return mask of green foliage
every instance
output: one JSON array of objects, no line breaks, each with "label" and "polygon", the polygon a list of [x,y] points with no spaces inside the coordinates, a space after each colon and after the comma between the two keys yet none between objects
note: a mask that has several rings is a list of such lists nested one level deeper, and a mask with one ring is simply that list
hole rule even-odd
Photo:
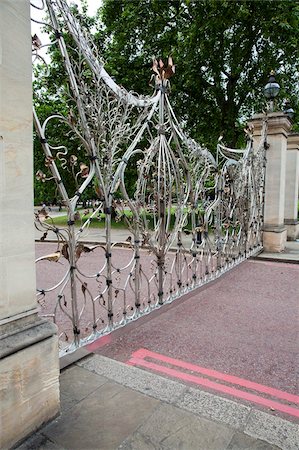
[{"label": "green foliage", "polygon": [[145,92],[145,81],[149,79],[149,61],[153,55],[166,57],[171,53],[177,66],[177,73],[172,83],[172,95],[175,108],[194,138],[214,148],[220,134],[224,135],[225,142],[235,147],[242,134],[243,122],[255,112],[260,112],[265,106],[263,95],[263,87],[266,83],[271,68],[277,72],[277,78],[282,87],[281,100],[286,96],[290,98],[294,109],[298,109],[299,6],[297,1],[274,0],[264,1],[244,0],[240,1],[216,0],[138,0],[131,2],[124,0],[104,0],[101,15],[107,36],[105,54],[110,70],[126,88]]},{"label": "green foliage", "polygon": [[[89,226],[92,228],[101,228],[99,229],[105,228],[105,215],[101,213],[99,217],[91,217]],[[46,222],[52,225],[54,225],[58,227],[67,227],[67,223],[68,219],[67,215],[63,216],[58,216],[52,219],[48,219]],[[117,222],[114,220],[112,220],[111,223],[112,228],[116,229],[120,229],[127,228],[127,225],[125,220],[121,220]],[[86,222],[87,222],[90,217],[91,214],[87,214],[89,215],[83,216],[81,220],[76,220],[75,223],[78,228],[79,228]]]},{"label": "green foliage", "polygon": [[[50,121],[47,130],[47,137],[48,143],[54,146],[65,146],[68,150],[68,157],[74,153],[78,158],[78,163],[86,159],[80,144],[73,134],[69,134],[69,128],[58,120]],[[34,97],[34,103],[39,119],[41,123],[53,114],[61,114],[66,116],[68,111],[66,103],[62,100],[48,95],[43,96],[39,87],[39,81],[35,80],[33,85],[36,93]],[[54,180],[42,182],[34,177],[34,192],[35,204],[52,203],[54,199],[60,202],[59,193]],[[43,171],[48,178],[52,177],[50,170],[46,165],[45,156],[40,142],[35,132],[34,135],[34,174],[39,170]],[[64,167],[62,158],[61,162],[57,159],[55,160],[70,196],[74,195],[76,188],[74,176],[68,167]],[[95,198],[96,196],[92,187],[88,187],[81,199],[81,200]],[[58,154],[54,150],[53,155]],[[76,166],[75,170],[79,170]]]}]

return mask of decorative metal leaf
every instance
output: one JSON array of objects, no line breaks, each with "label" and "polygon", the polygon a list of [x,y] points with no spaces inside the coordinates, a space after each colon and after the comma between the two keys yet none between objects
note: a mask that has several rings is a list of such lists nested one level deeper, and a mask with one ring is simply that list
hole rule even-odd
[{"label": "decorative metal leaf", "polygon": [[95,245],[91,246],[83,245],[83,251],[86,253],[92,252],[94,250],[99,247],[101,246],[99,245]]},{"label": "decorative metal leaf", "polygon": [[58,262],[61,256],[61,252],[59,251],[56,252],[48,255],[46,255],[41,257],[36,260],[36,262],[44,260],[55,262]]},{"label": "decorative metal leaf", "polygon": [[[54,158],[50,156],[46,156],[45,161],[45,165],[46,167],[50,167],[52,163],[54,160]],[[44,173],[43,175],[45,176]]]},{"label": "decorative metal leaf", "polygon": [[75,257],[76,255],[76,259],[77,261],[80,257],[83,251],[84,245],[80,243],[76,246]]},{"label": "decorative metal leaf", "polygon": [[82,163],[80,163],[80,173],[82,178],[86,178],[87,177],[89,172],[89,168],[86,164]]},{"label": "decorative metal leaf", "polygon": [[40,170],[39,169],[36,173],[36,175],[35,175],[37,180],[43,182],[47,181],[46,180],[46,175]]},{"label": "decorative metal leaf", "polygon": [[71,166],[73,166],[77,165],[77,160],[78,160],[77,156],[73,155],[71,155],[70,158],[70,162]]},{"label": "decorative metal leaf", "polygon": [[65,259],[69,260],[68,244],[66,242],[63,246],[61,251],[63,256],[64,256]]},{"label": "decorative metal leaf", "polygon": [[41,47],[42,43],[40,39],[37,35],[38,34],[34,34],[34,36],[32,36],[32,44],[33,48],[37,50],[38,49]]},{"label": "decorative metal leaf", "polygon": [[81,289],[84,295],[85,295],[85,294],[87,287],[87,283],[85,282],[81,285]]},{"label": "decorative metal leaf", "polygon": [[159,76],[160,74],[158,68],[158,61],[155,59],[153,59],[153,63],[152,70]]},{"label": "decorative metal leaf", "polygon": [[71,108],[68,116],[68,119],[71,125],[76,125],[76,121],[77,122],[76,118],[72,109]]}]

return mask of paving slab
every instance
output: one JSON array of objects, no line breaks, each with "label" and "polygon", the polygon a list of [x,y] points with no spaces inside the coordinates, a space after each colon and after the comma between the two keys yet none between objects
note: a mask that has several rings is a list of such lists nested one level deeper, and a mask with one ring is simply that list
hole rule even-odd
[{"label": "paving slab", "polygon": [[91,372],[83,368],[74,365],[70,367],[66,370],[61,373],[60,382],[60,389],[64,396],[71,398],[75,401],[80,401],[96,390],[101,386],[107,382],[106,378],[99,376],[95,377]]},{"label": "paving slab", "polygon": [[[234,402],[228,401],[237,418],[245,414],[244,419],[231,421],[225,417],[228,411],[225,406],[221,414],[214,416],[210,413],[220,399],[221,407],[223,399],[204,392],[200,395],[198,390],[188,389],[185,385],[99,355],[92,355],[62,371],[61,376],[61,395],[73,402],[68,409],[62,410],[61,416],[42,428],[16,449],[19,450],[148,450],[298,450],[298,426],[281,419]],[[207,403],[207,395],[211,397]],[[155,389],[155,384],[161,387]]]},{"label": "paving slab", "polygon": [[[141,424],[146,421],[150,414],[158,406],[158,401],[126,388],[118,384],[108,381],[82,400],[78,402],[74,407],[43,429],[43,434],[52,441],[66,449],[98,449],[109,450],[117,448],[121,443],[125,439]],[[73,370],[73,377],[80,377],[80,372],[75,374],[76,370]]]},{"label": "paving slab", "polygon": [[297,241],[287,241],[286,244],[285,248],[282,252],[278,253],[269,252],[263,251],[257,256],[256,255],[255,259],[284,262],[295,263],[299,264],[299,239],[295,240]]},{"label": "paving slab", "polygon": [[48,438],[42,434],[40,433],[36,433],[28,439],[21,445],[17,447],[17,450],[67,450],[62,447],[58,445],[53,442]]},{"label": "paving slab", "polygon": [[124,449],[143,449],[144,442],[149,448],[156,449],[163,449],[168,450],[177,449],[192,450],[196,449],[209,450],[213,450],[226,449],[232,437],[234,431],[224,426],[194,415],[171,405],[162,405],[149,418],[145,423],[138,428],[138,433],[134,434],[128,441],[122,444],[119,448]]},{"label": "paving slab", "polygon": [[239,432],[235,433],[228,447],[227,446],[227,450],[279,450],[279,447],[270,444],[264,441],[259,439],[253,438],[243,433],[237,433]]}]

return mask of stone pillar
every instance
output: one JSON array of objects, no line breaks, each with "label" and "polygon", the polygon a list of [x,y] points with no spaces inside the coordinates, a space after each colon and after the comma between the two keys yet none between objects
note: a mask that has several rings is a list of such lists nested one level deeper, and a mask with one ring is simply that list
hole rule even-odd
[{"label": "stone pillar", "polygon": [[287,229],[287,234],[288,240],[296,240],[299,236],[298,204],[299,184],[299,133],[290,133],[288,136],[287,147],[286,170],[286,179],[285,202],[285,225]]},{"label": "stone pillar", "polygon": [[[284,222],[285,189],[287,138],[290,129],[291,123],[288,117],[281,112],[276,112],[268,114],[268,142],[269,146],[266,156],[267,160],[266,167],[265,192],[264,221],[263,246],[265,251],[270,252],[280,252],[284,250],[287,237],[287,231]],[[261,114],[256,114],[250,122],[254,127],[254,145],[256,146],[260,140],[262,123],[264,116]]]},{"label": "stone pillar", "polygon": [[57,327],[38,317],[35,287],[33,204],[33,157],[32,134],[32,86],[30,12],[30,3],[26,0],[1,0],[0,5],[0,395],[0,448],[9,448],[59,413],[59,372]]}]

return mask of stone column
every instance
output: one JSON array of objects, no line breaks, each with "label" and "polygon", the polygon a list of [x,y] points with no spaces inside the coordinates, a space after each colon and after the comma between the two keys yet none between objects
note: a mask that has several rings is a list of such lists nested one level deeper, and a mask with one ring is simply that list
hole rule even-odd
[{"label": "stone column", "polygon": [[31,46],[30,19],[30,3],[26,0],[1,0],[0,5],[0,395],[0,448],[9,448],[59,413],[59,376],[58,343],[56,326],[38,317],[35,287],[33,204],[33,176]]},{"label": "stone column", "polygon": [[[287,138],[290,129],[291,123],[288,117],[281,112],[276,112],[268,114],[268,142],[269,146],[266,156],[267,160],[266,167],[265,192],[264,221],[263,246],[265,251],[270,252],[280,252],[284,250],[287,237],[287,231],[284,222],[285,189]],[[254,125],[254,146],[258,144],[260,138],[263,118],[263,114],[256,114],[250,122]]]},{"label": "stone column", "polygon": [[288,240],[296,240],[299,236],[298,204],[299,184],[299,133],[290,133],[288,136],[287,147],[286,170],[286,179],[285,202],[285,225],[287,229],[287,234]]}]

